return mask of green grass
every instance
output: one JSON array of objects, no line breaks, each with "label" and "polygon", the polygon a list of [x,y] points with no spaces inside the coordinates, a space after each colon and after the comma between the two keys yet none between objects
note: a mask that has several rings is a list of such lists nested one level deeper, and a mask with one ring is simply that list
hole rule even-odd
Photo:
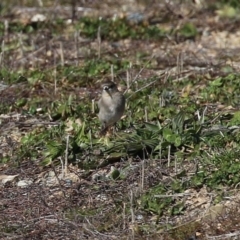
[{"label": "green grass", "polygon": [[[164,221],[185,215],[188,207],[184,198],[178,196],[190,189],[198,192],[205,187],[211,196],[213,204],[220,203],[239,185],[240,171],[239,163],[240,139],[239,132],[240,114],[238,110],[240,90],[239,81],[240,75],[228,64],[222,65],[206,74],[197,71],[190,75],[183,73],[167,74],[172,63],[165,70],[160,66],[147,48],[131,49],[122,44],[126,41],[143,42],[143,46],[156,45],[159,50],[169,39],[173,40],[179,36],[182,42],[195,41],[202,33],[197,25],[191,21],[182,23],[179,28],[166,31],[161,24],[151,24],[147,21],[132,22],[125,16],[114,19],[110,18],[82,17],[69,26],[63,19],[58,18],[50,22],[34,24],[30,23],[10,22],[8,31],[9,39],[0,46],[5,58],[1,63],[0,77],[2,82],[12,86],[1,93],[0,113],[9,115],[17,113],[27,119],[33,119],[40,122],[22,130],[22,122],[15,119],[9,121],[16,121],[22,134],[14,148],[3,155],[0,162],[16,169],[23,163],[30,162],[44,169],[54,166],[62,166],[63,159],[67,158],[69,166],[76,166],[93,186],[84,188],[88,196],[99,196],[102,192],[111,194],[107,204],[98,200],[93,203],[83,196],[83,206],[71,205],[68,210],[64,209],[65,217],[70,220],[91,218],[95,228],[103,234],[118,228],[122,230],[131,221],[134,214],[145,216],[142,223],[134,222],[132,230],[138,236],[146,237],[158,234],[166,239],[183,239],[200,227],[200,223],[193,220],[187,225]],[[97,117],[98,90],[101,82],[112,77],[112,72],[115,78],[125,89],[130,82],[130,88],[126,92],[127,104],[124,118],[117,123],[117,133],[101,139],[98,135],[100,124]],[[46,31],[51,32],[51,37],[45,41],[42,55],[37,55],[33,46],[42,46],[38,39]],[[73,36],[77,32],[85,40],[78,46]],[[100,176],[98,182],[91,178],[93,173],[103,170],[104,174]],[[112,165],[116,169],[108,176],[104,175]],[[30,65],[36,59],[42,59],[41,65]],[[62,49],[58,47],[60,41],[69,43]],[[0,26],[1,37],[5,36],[3,22]],[[7,233],[16,230],[7,226],[3,231]],[[99,37],[101,37],[101,53],[98,57]],[[228,4],[238,9],[237,2],[232,1]],[[77,46],[81,57],[74,57]],[[61,61],[61,50],[65,58],[64,65]],[[111,44],[118,41],[119,47],[114,48]],[[100,215],[101,221],[94,220]],[[128,196],[131,191],[134,196]],[[224,0],[220,4],[227,4]],[[27,1],[26,5],[33,3]],[[160,76],[159,72],[166,74]]]}]

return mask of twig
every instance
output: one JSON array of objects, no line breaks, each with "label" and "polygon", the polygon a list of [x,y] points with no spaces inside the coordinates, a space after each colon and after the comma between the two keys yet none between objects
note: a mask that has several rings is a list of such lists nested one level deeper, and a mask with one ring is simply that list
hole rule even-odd
[{"label": "twig", "polygon": [[69,135],[67,135],[66,139],[66,143],[65,158],[65,165],[63,177],[64,176],[68,175],[67,174],[67,170],[68,160],[68,156],[69,142]]},{"label": "twig", "polygon": [[138,74],[134,77],[133,81],[130,82],[132,83],[130,83],[128,88],[126,89],[124,93],[125,93],[129,90],[132,85],[138,78],[142,72],[146,67],[149,62],[156,56],[154,55],[152,55],[150,59],[147,61],[143,67],[144,68],[141,68]]},{"label": "twig", "polygon": [[61,62],[61,66],[64,66],[64,56],[63,47],[63,43],[62,42],[58,43],[60,44],[60,54]]},{"label": "twig", "polygon": [[161,198],[176,197],[182,197],[191,195],[192,194],[184,193],[180,193],[178,194],[161,195],[155,195],[153,196],[157,198]]},{"label": "twig", "polygon": [[240,231],[235,231],[237,232],[225,234],[217,236],[208,236],[210,235],[206,234],[207,239],[213,240],[222,239],[220,240],[225,239],[230,239],[230,237],[232,237],[240,235]]},{"label": "twig", "polygon": [[170,167],[170,157],[171,149],[171,145],[169,145],[168,148],[168,167]]},{"label": "twig", "polygon": [[132,230],[131,228],[132,232],[132,238],[134,239],[135,232],[134,234],[135,217],[133,207],[133,192],[131,189],[130,194],[130,208],[131,216],[132,222],[131,220],[132,224]]},{"label": "twig", "polygon": [[[132,96],[138,92],[143,90],[144,89],[148,87],[157,81],[158,80],[154,80],[154,81],[144,86],[136,91],[130,95],[127,99],[131,98]],[[125,92],[126,92],[126,91],[125,90]]]},{"label": "twig", "polygon": [[101,55],[101,25],[100,27],[99,25],[97,34],[98,48],[98,59],[100,59]]},{"label": "twig", "polygon": [[51,166],[57,180],[59,184],[61,190],[65,198],[67,198],[64,190],[58,177],[54,166],[51,160]]}]

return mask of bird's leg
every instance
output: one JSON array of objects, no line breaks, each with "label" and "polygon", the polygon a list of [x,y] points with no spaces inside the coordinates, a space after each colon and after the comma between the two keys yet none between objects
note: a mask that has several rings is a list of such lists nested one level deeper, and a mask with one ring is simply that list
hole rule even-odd
[{"label": "bird's leg", "polygon": [[117,131],[117,125],[118,124],[114,123],[113,128],[113,134],[115,135]]},{"label": "bird's leg", "polygon": [[108,130],[108,125],[107,127],[105,123],[104,123],[101,128],[100,132],[99,133],[100,136],[105,136]]}]

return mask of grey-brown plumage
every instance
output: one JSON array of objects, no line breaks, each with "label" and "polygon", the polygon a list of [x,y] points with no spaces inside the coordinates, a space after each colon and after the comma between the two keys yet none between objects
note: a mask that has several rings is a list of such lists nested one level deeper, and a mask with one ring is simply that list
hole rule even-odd
[{"label": "grey-brown plumage", "polygon": [[110,81],[106,82],[106,83],[102,84],[103,92],[102,90],[102,95],[99,101],[98,100],[99,114],[99,120],[101,121],[102,127],[100,134],[102,135],[102,134],[106,133],[107,129],[119,120],[120,120],[124,112],[125,108],[125,98],[123,94],[119,91],[116,84]]}]

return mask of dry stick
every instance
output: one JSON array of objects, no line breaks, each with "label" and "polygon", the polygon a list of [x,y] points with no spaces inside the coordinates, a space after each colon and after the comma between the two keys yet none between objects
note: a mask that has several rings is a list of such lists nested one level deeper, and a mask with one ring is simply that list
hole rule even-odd
[{"label": "dry stick", "polygon": [[[24,56],[23,42],[22,33],[19,33],[19,37],[20,49],[20,58],[22,59]],[[21,68],[22,66],[22,70],[24,68],[24,64],[22,60]]]},{"label": "dry stick", "polygon": [[171,75],[170,70],[169,72],[168,70],[164,72],[164,75],[163,84],[166,84],[170,75]]},{"label": "dry stick", "polygon": [[19,35],[20,49],[20,58],[22,59],[24,55],[23,44],[22,33],[21,32],[17,35]]},{"label": "dry stick", "polygon": [[53,71],[54,77],[54,93],[56,96],[57,92],[57,74],[56,59],[56,53],[54,50],[54,73]]},{"label": "dry stick", "polygon": [[[157,81],[158,80],[155,80],[150,83],[144,86],[136,91],[130,95],[127,99],[131,98],[134,94],[148,87]],[[125,92],[126,92],[126,91],[125,90]]]},{"label": "dry stick", "polygon": [[98,59],[100,59],[101,53],[101,25],[100,27],[99,25],[97,34],[98,48]]},{"label": "dry stick", "polygon": [[131,82],[129,70],[130,69],[132,68],[132,62],[130,62],[129,65],[129,67],[126,72],[126,77],[127,85],[127,89],[130,89],[130,82]]},{"label": "dry stick", "polygon": [[61,65],[64,66],[64,59],[63,46],[62,42],[60,42],[60,55],[61,61]]},{"label": "dry stick", "polygon": [[141,179],[141,189],[142,187],[141,191],[143,191],[144,187],[144,181],[145,173],[144,175],[145,171],[145,155],[144,158],[142,162],[142,172],[141,176],[142,174]]},{"label": "dry stick", "polygon": [[177,57],[177,69],[178,75],[177,76],[177,80],[179,80],[179,75],[180,77],[183,70],[183,56],[182,52],[180,52]]},{"label": "dry stick", "polygon": [[43,3],[42,0],[37,0],[38,3],[40,7],[43,7]]},{"label": "dry stick", "polygon": [[65,158],[65,163],[64,176],[68,175],[67,174],[67,170],[68,160],[68,156],[69,142],[69,135],[67,135],[66,140],[67,140],[66,143]]},{"label": "dry stick", "polygon": [[201,124],[203,124],[205,119],[205,114],[208,108],[207,105],[204,110],[202,115],[202,119]]},{"label": "dry stick", "polygon": [[175,169],[175,175],[177,172],[177,155],[174,159]]},{"label": "dry stick", "polygon": [[[35,59],[34,58],[33,56],[32,66],[34,70],[35,69],[37,68]],[[31,41],[31,45],[32,49],[36,49],[36,47],[34,43],[34,42],[33,38]]]},{"label": "dry stick", "polygon": [[130,89],[130,80],[129,71],[127,68],[126,73],[126,79],[127,85],[127,89]]},{"label": "dry stick", "polygon": [[129,83],[129,88],[127,88],[124,93],[125,93],[129,90],[127,89],[131,89],[130,88],[132,85],[138,78],[142,72],[146,67],[149,62],[156,56],[154,55],[152,55],[152,56],[146,63],[143,67],[144,68],[141,68],[139,72],[135,77],[133,80],[133,82],[132,80],[130,85]]},{"label": "dry stick", "polygon": [[79,63],[78,59],[79,57],[79,39],[80,31],[76,30],[78,31],[75,31],[74,35],[75,43],[75,49],[76,47],[75,51],[76,53],[75,57],[77,60],[77,67]]},{"label": "dry stick", "polygon": [[168,167],[170,167],[170,158],[171,146],[169,144],[168,149]]},{"label": "dry stick", "polygon": [[10,21],[6,20],[4,22],[4,36],[7,36],[8,35],[9,27],[9,22]]},{"label": "dry stick", "polygon": [[180,63],[180,75],[183,71],[183,67],[184,61],[183,62],[184,53],[182,52],[181,51],[180,56],[181,57],[180,60],[181,60]]},{"label": "dry stick", "polygon": [[198,219],[194,219],[179,225],[172,227],[168,230],[167,229],[167,233],[168,231],[172,231],[174,229],[181,228],[181,227],[189,225],[190,223],[197,222],[199,220],[200,220],[200,218]]},{"label": "dry stick", "polygon": [[145,118],[145,122],[148,122],[148,116],[147,107],[144,108]]},{"label": "dry stick", "polygon": [[201,118],[199,110],[196,111],[196,112],[198,120],[199,122]]},{"label": "dry stick", "polygon": [[2,50],[0,57],[0,64],[3,68],[4,66],[4,58],[5,44],[4,40],[3,39],[1,46]]},{"label": "dry stick", "polygon": [[92,135],[92,131],[91,128],[89,132],[90,143],[91,149],[93,146]]},{"label": "dry stick", "polygon": [[[190,76],[191,76],[191,75],[193,72],[193,70],[187,70],[183,71],[183,69],[181,73],[178,73],[174,75],[172,75],[172,77],[176,77],[176,79],[173,79],[172,82],[179,82],[184,80],[188,81],[186,78]],[[180,76],[184,75],[182,74],[185,74],[184,77],[180,77]]]},{"label": "dry stick", "polygon": [[92,104],[91,108],[93,115],[95,112],[95,99],[92,99]]},{"label": "dry stick", "polygon": [[60,158],[61,165],[61,169],[62,177],[64,174],[64,164],[61,156]]},{"label": "dry stick", "polygon": [[138,92],[139,90],[138,86],[138,82],[135,83],[136,91],[134,93]]},{"label": "dry stick", "polygon": [[135,226],[134,228],[135,222],[135,218],[133,208],[133,193],[131,189],[130,194],[130,209],[132,221],[132,230],[131,228],[132,232],[132,236],[134,240],[134,234]]},{"label": "dry stick", "polygon": [[[27,58],[34,57],[32,56],[40,52],[44,49],[45,49],[45,45],[44,47],[42,47],[34,51],[35,52],[28,53],[27,57],[29,57]],[[35,49],[36,49],[34,42],[32,40],[32,48]],[[23,59],[19,59],[17,60],[21,60]],[[26,57],[22,58],[25,59]]]},{"label": "dry stick", "polygon": [[[240,231],[237,231],[233,233],[224,234],[216,236],[208,236],[210,235],[206,234],[207,239],[211,240],[215,240],[220,239],[218,240],[226,239],[230,239],[231,237],[238,236],[240,235]],[[238,237],[237,239],[239,239]]]},{"label": "dry stick", "polygon": [[179,64],[180,60],[179,61],[180,55],[179,57],[180,54],[180,52],[177,56],[177,79],[178,81],[179,72],[180,72],[179,68]]},{"label": "dry stick", "polygon": [[123,230],[127,229],[126,228],[126,203],[123,203]]},{"label": "dry stick", "polygon": [[162,137],[160,143],[159,155],[160,163],[162,167]]},{"label": "dry stick", "polygon": [[62,186],[58,177],[54,166],[51,160],[51,166],[57,180],[61,190],[65,198],[66,198],[66,195]]},{"label": "dry stick", "polygon": [[144,175],[145,171],[145,154],[144,150],[146,149],[143,149],[143,159],[141,164],[140,167],[141,172],[140,173],[140,179],[141,193],[143,191],[144,187],[144,181],[145,173]]},{"label": "dry stick", "polygon": [[108,237],[110,236],[107,234],[99,233],[101,232],[97,231],[96,227],[94,226],[93,225],[89,220],[89,219],[85,217],[85,220],[88,222],[89,226],[94,230],[91,230],[87,228],[86,229],[86,225],[83,225],[83,228],[89,231],[96,236],[97,234],[101,236]]},{"label": "dry stick", "polygon": [[180,197],[189,196],[192,194],[188,193],[180,193],[178,194],[161,195],[155,195],[153,196],[157,198],[161,198],[176,197]]},{"label": "dry stick", "polygon": [[113,63],[111,66],[111,79],[114,83],[114,72]]}]

